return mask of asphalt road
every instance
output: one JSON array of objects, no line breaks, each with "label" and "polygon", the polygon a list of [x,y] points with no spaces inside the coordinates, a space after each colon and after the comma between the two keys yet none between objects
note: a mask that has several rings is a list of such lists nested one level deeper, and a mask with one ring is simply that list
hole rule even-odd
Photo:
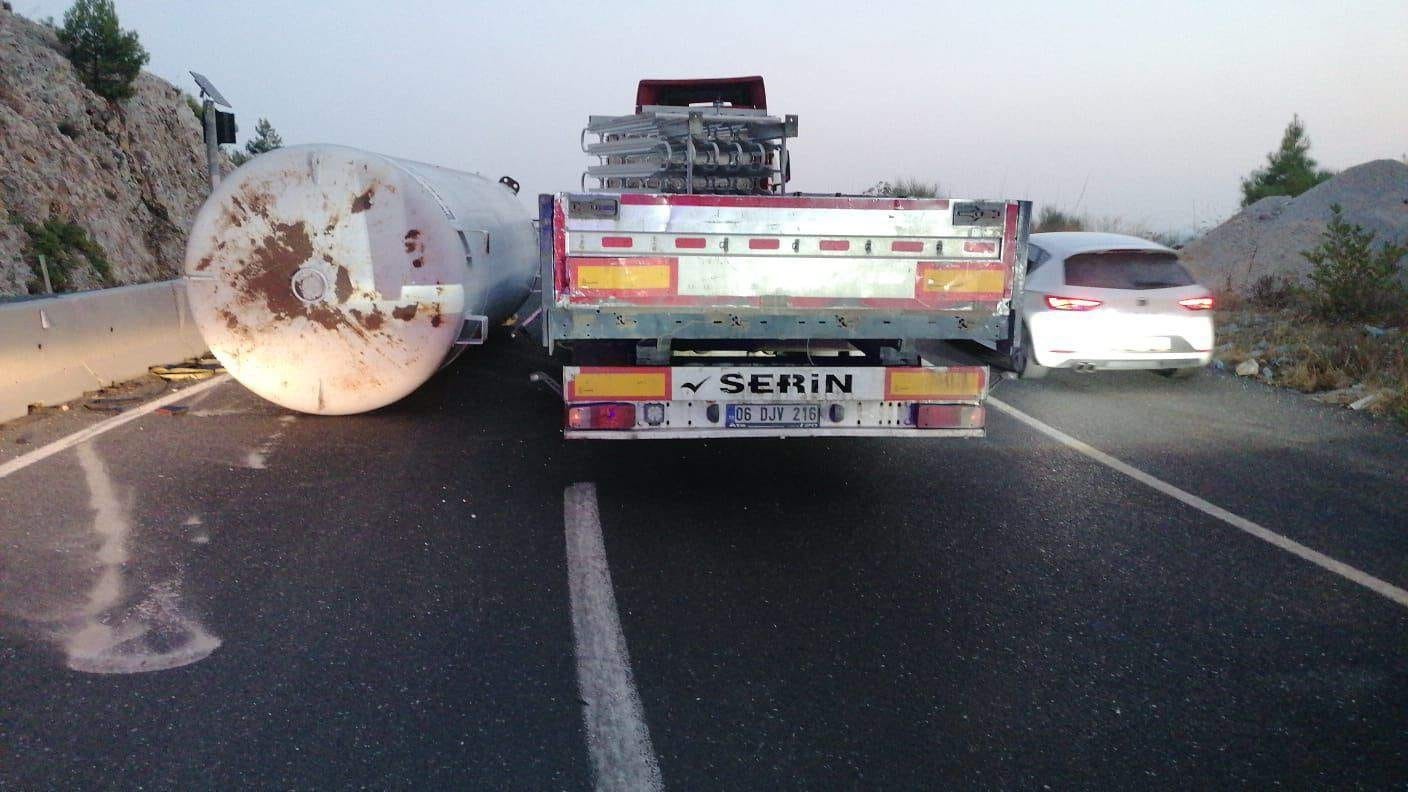
[{"label": "asphalt road", "polygon": [[[0,478],[0,788],[105,787],[585,788],[602,777],[602,741],[629,731],[625,753],[648,753],[632,784],[662,779],[665,788],[1165,787],[1400,787],[1408,783],[1408,607],[1135,480],[996,410],[986,441],[738,441],[564,444],[556,398],[526,377],[544,364],[529,341],[481,348],[403,402],[373,414],[329,419],[289,414],[227,382],[183,399],[185,415],[151,414]],[[1042,382],[1003,382],[994,394],[1005,403],[1156,478],[1395,587],[1408,587],[1408,434],[1383,423],[1211,372],[1183,383],[1140,374],[1056,375]],[[586,482],[600,521],[583,528],[563,494]],[[605,552],[568,550],[598,524]]]}]

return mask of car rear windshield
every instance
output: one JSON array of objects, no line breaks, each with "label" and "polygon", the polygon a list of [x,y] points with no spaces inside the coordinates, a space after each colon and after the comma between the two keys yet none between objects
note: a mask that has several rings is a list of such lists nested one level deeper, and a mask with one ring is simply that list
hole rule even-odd
[{"label": "car rear windshield", "polygon": [[1098,288],[1127,289],[1151,289],[1187,286],[1196,282],[1173,254],[1154,251],[1110,251],[1074,255],[1065,260],[1065,281],[1068,285]]}]

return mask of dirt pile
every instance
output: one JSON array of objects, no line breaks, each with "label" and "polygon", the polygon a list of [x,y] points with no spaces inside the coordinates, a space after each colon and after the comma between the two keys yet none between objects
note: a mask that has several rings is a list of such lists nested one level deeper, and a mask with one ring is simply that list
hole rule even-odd
[{"label": "dirt pile", "polygon": [[186,232],[208,191],[201,126],[179,89],[145,72],[136,80],[134,96],[120,102],[109,102],[85,88],[62,51],[53,30],[0,8],[0,296],[26,294],[33,275],[27,250],[31,237],[24,227],[62,226],[71,237],[75,226],[97,245],[111,270],[106,278],[86,253],[74,254],[79,263],[67,277],[75,289],[144,282],[176,276],[183,256]]},{"label": "dirt pile", "polygon": [[1272,196],[1252,204],[1183,249],[1181,257],[1203,283],[1215,289],[1240,290],[1266,276],[1303,277],[1311,266],[1300,254],[1319,243],[1334,204],[1342,205],[1346,220],[1378,233],[1377,241],[1408,239],[1408,164],[1394,160],[1377,160],[1354,166],[1297,197]]}]

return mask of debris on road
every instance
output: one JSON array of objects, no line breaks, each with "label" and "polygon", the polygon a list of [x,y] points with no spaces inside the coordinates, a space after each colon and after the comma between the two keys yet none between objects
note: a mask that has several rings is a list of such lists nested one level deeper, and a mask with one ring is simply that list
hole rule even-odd
[{"label": "debris on road", "polygon": [[217,370],[201,367],[170,367],[156,366],[149,369],[150,373],[167,380],[193,380],[204,379],[214,376]]},{"label": "debris on road", "polygon": [[1357,411],[1365,409],[1379,401],[1382,395],[1378,393],[1373,393],[1357,400],[1348,405],[1349,409]]},{"label": "debris on road", "polygon": [[1261,367],[1256,359],[1250,358],[1237,365],[1235,371],[1238,376],[1246,377],[1255,376],[1259,373]]}]

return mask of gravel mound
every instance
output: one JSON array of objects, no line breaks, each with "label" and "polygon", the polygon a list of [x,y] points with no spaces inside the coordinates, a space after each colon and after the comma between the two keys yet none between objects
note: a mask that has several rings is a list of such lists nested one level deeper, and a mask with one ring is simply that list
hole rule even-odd
[{"label": "gravel mound", "polygon": [[1318,244],[1335,203],[1343,206],[1345,218],[1377,233],[1376,243],[1385,240],[1402,241],[1408,238],[1408,164],[1395,160],[1376,160],[1354,166],[1297,197],[1274,196],[1257,201],[1184,248],[1181,257],[1201,282],[1215,289],[1239,290],[1265,276],[1303,277],[1311,266],[1299,253]]}]

